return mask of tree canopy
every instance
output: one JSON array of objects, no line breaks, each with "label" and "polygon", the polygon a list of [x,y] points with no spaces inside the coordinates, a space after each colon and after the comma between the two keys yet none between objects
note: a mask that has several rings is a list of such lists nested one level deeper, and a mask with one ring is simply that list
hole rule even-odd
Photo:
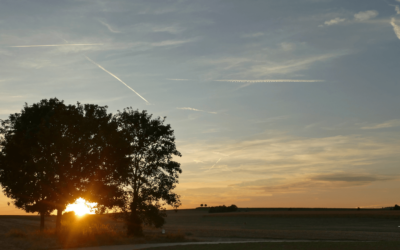
[{"label": "tree canopy", "polygon": [[6,195],[14,200],[14,205],[28,212],[39,212],[41,216],[41,228],[44,228],[44,216],[57,208],[57,228],[60,224],[62,211],[79,197],[110,207],[121,203],[122,199],[121,179],[117,176],[123,176],[128,163],[125,141],[121,139],[117,127],[117,123],[112,120],[112,115],[107,113],[105,107],[89,104],[66,105],[61,101],[54,99],[44,100],[31,106],[25,105],[21,113],[11,114],[7,120],[1,120],[0,133],[3,137],[0,143],[0,182]]},{"label": "tree canopy", "polygon": [[116,114],[115,119],[124,138],[129,146],[129,154],[130,163],[128,168],[127,183],[125,197],[126,201],[124,209],[127,213],[127,226],[128,234],[137,235],[142,235],[142,224],[145,223],[157,227],[161,227],[165,222],[165,205],[169,205],[176,208],[181,205],[179,195],[175,194],[173,190],[178,182],[179,175],[182,171],[179,163],[173,160],[174,156],[181,156],[180,152],[176,149],[174,133],[169,124],[164,124],[165,119],[157,118],[152,120],[152,116],[145,111],[140,112],[131,108],[128,108]]},{"label": "tree canopy", "polygon": [[180,152],[176,149],[174,133],[169,124],[164,124],[165,118],[154,118],[145,111],[140,112],[129,107],[114,115],[107,113],[107,107],[90,104],[65,105],[62,100],[54,99],[43,100],[30,106],[26,104],[20,113],[11,114],[7,120],[0,120],[0,183],[6,196],[12,199],[15,206],[29,212],[38,212],[41,216],[41,228],[44,229],[44,216],[57,209],[56,229],[60,227],[62,213],[67,205],[79,198],[98,203],[99,212],[117,206],[125,213],[128,234],[141,235],[144,223],[160,228],[165,222],[165,206],[169,205],[176,208],[181,205],[179,195],[173,192],[182,171],[179,163],[174,161],[173,157],[181,157]]}]

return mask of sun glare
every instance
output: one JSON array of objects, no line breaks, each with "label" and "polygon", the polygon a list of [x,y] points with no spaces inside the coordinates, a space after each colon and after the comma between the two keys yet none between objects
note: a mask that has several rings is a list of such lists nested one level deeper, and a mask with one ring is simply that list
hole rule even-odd
[{"label": "sun glare", "polygon": [[94,214],[94,211],[91,211],[91,208],[97,204],[95,203],[90,203],[83,199],[84,198],[79,198],[73,204],[69,204],[66,209],[65,212],[74,211],[77,216],[82,216],[86,214]]}]

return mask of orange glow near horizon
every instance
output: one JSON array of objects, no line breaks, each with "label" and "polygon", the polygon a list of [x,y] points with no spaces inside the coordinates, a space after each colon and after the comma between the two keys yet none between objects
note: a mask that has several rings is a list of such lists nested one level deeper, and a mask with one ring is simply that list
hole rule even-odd
[{"label": "orange glow near horizon", "polygon": [[69,204],[66,209],[65,212],[74,211],[77,216],[82,216],[88,214],[94,214],[95,212],[90,210],[98,203],[90,203],[83,199],[84,198],[79,198],[73,204]]}]

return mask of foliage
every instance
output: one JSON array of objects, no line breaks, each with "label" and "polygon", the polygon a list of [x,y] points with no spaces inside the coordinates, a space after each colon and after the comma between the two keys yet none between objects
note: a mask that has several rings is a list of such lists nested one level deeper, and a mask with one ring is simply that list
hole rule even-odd
[{"label": "foliage", "polygon": [[181,156],[180,152],[176,150],[174,132],[169,125],[164,124],[165,119],[158,118],[154,119],[145,111],[140,112],[131,108],[126,108],[123,112],[119,111],[115,118],[126,141],[129,145],[130,166],[127,170],[127,188],[125,198],[126,203],[123,209],[125,211],[127,224],[127,233],[130,235],[142,236],[142,227],[144,223],[159,228],[165,223],[165,206],[169,205],[175,208],[180,207],[179,195],[172,192],[178,182],[179,175],[182,171],[179,163],[172,160],[173,156]]},{"label": "foliage", "polygon": [[238,208],[236,205],[232,205],[228,207],[224,205],[223,206],[219,206],[211,207],[210,206],[209,213],[218,213],[231,212],[235,212],[239,209]]},{"label": "foliage", "polygon": [[400,206],[396,204],[393,209],[394,210],[400,210]]},{"label": "foliage", "polygon": [[70,223],[75,222],[77,218],[74,211],[70,211],[68,212],[64,212],[62,215],[62,222],[66,223]]},{"label": "foliage", "polygon": [[28,212],[40,212],[42,219],[41,228],[44,229],[44,215],[49,214],[52,210],[58,209],[56,226],[59,228],[61,221],[61,214],[68,204],[73,203],[78,197],[84,197],[88,200],[97,202],[109,207],[121,202],[120,198],[122,193],[119,187],[119,179],[115,176],[120,176],[127,162],[125,148],[117,130],[117,124],[111,120],[112,115],[107,113],[105,107],[89,104],[66,105],[61,101],[54,99],[44,100],[30,106],[26,104],[20,113],[11,114],[7,120],[1,120],[0,133],[3,137],[0,143],[0,182],[6,195],[14,200],[14,205]]}]

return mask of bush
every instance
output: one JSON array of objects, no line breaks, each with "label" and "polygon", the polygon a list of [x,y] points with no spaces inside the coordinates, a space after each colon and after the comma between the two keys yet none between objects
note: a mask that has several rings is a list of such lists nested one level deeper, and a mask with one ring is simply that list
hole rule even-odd
[{"label": "bush", "polygon": [[394,210],[400,210],[400,206],[396,204],[393,209]]},{"label": "bush", "polygon": [[210,213],[218,213],[231,212],[235,212],[239,209],[238,208],[237,206],[233,204],[234,205],[232,205],[228,207],[224,206],[226,205],[220,206],[210,207],[209,212]]}]

